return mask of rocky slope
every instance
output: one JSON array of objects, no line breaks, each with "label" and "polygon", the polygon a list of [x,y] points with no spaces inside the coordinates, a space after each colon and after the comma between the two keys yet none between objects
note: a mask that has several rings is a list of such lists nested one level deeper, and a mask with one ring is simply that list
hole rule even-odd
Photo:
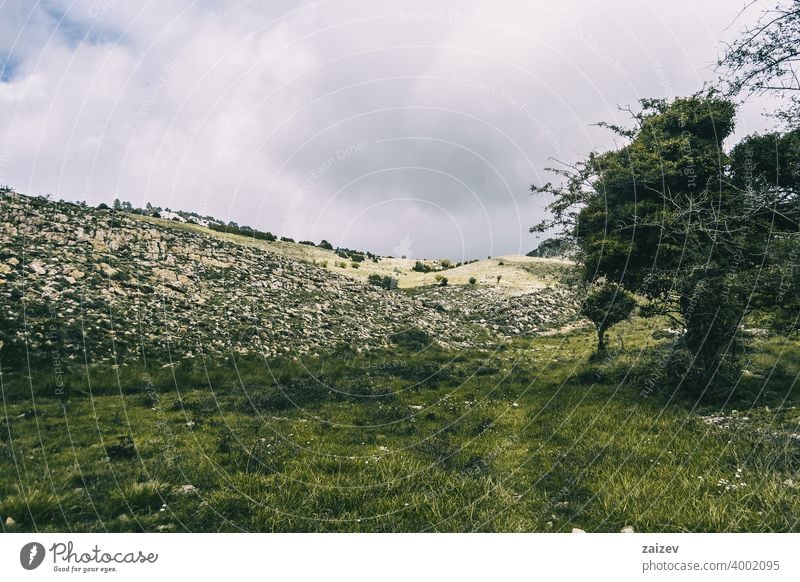
[{"label": "rocky slope", "polygon": [[490,288],[434,287],[415,294],[383,290],[283,252],[292,243],[272,243],[222,235],[197,227],[187,227],[128,214],[6,193],[0,196],[0,301],[3,322],[0,334],[5,353],[16,349],[76,361],[120,363],[132,358],[151,357],[163,362],[211,354],[256,353],[267,356],[320,354],[343,342],[358,350],[389,345],[392,334],[410,328],[422,329],[443,346],[458,348],[486,339],[478,327],[510,334],[531,332],[573,316],[574,302],[565,290],[545,287],[515,297]]}]

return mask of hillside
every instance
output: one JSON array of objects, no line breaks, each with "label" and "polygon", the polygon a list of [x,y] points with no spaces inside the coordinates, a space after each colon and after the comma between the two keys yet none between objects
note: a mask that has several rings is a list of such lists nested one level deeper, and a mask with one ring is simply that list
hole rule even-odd
[{"label": "hillside", "polygon": [[[212,354],[316,355],[345,344],[357,350],[388,347],[397,333],[417,329],[442,347],[461,348],[488,342],[486,331],[504,334],[536,333],[574,318],[576,304],[571,292],[559,282],[562,263],[519,257],[486,260],[443,271],[450,281],[449,287],[437,286],[434,273],[412,272],[414,261],[388,258],[354,264],[325,249],[281,241],[271,242],[213,231],[201,226],[11,194],[0,197],[3,228],[0,240],[0,292],[4,300],[2,339],[8,349],[43,351],[58,345],[68,360],[83,360],[84,348],[90,361],[123,362],[128,356],[167,355],[174,360]],[[370,273],[397,277],[400,289],[386,290],[366,283]],[[512,305],[519,307],[514,318],[505,314]],[[477,285],[467,284],[470,277],[477,278]]]},{"label": "hillside", "polygon": [[[195,225],[14,195],[0,197],[0,292],[3,322],[0,339],[0,474],[13,476],[0,481],[0,531],[229,532],[252,531],[520,531],[797,531],[800,512],[800,417],[795,387],[800,367],[800,340],[764,332],[752,338],[747,369],[720,403],[700,406],[660,381],[675,342],[666,317],[633,318],[612,328],[607,356],[597,361],[595,330],[577,325],[569,262],[521,257],[500,257],[427,273],[411,271],[416,261],[383,258],[354,265],[319,247],[220,233]],[[385,290],[368,282],[369,274],[397,277],[401,287]],[[424,263],[440,270],[441,260]]]}]

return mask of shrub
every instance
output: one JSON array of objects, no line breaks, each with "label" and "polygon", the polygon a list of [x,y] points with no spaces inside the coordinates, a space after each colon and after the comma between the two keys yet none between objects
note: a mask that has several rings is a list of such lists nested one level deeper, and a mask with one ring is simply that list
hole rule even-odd
[{"label": "shrub", "polygon": [[357,269],[361,266],[360,265],[358,262],[354,261],[352,263],[351,261],[351,266],[353,269]]},{"label": "shrub", "polygon": [[397,280],[390,276],[382,276],[378,274],[371,274],[368,278],[368,282],[373,285],[389,290],[397,287]]},{"label": "shrub", "polygon": [[443,287],[443,286],[447,286],[448,282],[448,281],[447,277],[441,277],[439,281],[439,285]]},{"label": "shrub", "polygon": [[316,246],[316,244],[314,242],[307,240],[303,241],[300,241],[299,244],[309,246]]},{"label": "shrub", "polygon": [[474,285],[478,282],[477,281],[475,277],[470,277],[469,279],[469,283],[470,285]]},{"label": "shrub", "polygon": [[430,272],[434,270],[433,268],[425,264],[420,261],[416,261],[414,267],[412,267],[412,271],[425,273]]},{"label": "shrub", "polygon": [[329,250],[333,250],[333,246],[327,240],[323,239],[319,244],[318,247],[324,249]]},{"label": "shrub", "polygon": [[615,283],[602,282],[596,284],[589,292],[581,309],[582,314],[593,322],[596,328],[598,340],[597,353],[605,352],[604,334],[611,326],[628,318],[635,307],[635,300],[622,286]]},{"label": "shrub", "polygon": [[289,242],[294,243],[295,241],[294,239],[287,237],[282,237],[284,236],[280,237],[280,240],[284,242]]}]

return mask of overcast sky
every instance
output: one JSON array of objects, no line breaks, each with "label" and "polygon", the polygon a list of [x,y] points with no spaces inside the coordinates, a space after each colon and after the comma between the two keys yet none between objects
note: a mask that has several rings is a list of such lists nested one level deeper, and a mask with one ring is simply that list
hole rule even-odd
[{"label": "overcast sky", "polygon": [[[463,259],[530,251],[537,242],[527,229],[541,217],[545,200],[529,195],[529,184],[544,181],[549,158],[572,162],[594,149],[613,146],[612,135],[591,125],[599,120],[625,122],[616,106],[634,104],[640,98],[691,94],[714,76],[713,65],[724,40],[758,16],[757,5],[731,24],[743,5],[741,0],[597,1],[578,0],[410,1],[252,1],[0,0],[0,181],[22,192],[97,203],[120,199],[200,212],[284,235],[388,254]],[[769,126],[760,116],[764,104],[752,103],[739,113],[738,135]]]}]

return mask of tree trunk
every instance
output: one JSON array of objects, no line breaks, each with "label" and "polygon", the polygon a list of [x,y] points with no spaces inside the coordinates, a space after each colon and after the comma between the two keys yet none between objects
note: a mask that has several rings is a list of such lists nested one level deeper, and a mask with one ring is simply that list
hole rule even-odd
[{"label": "tree trunk", "polygon": [[597,330],[598,341],[597,352],[600,353],[604,353],[606,349],[604,337],[605,329],[601,327],[598,327]]}]

